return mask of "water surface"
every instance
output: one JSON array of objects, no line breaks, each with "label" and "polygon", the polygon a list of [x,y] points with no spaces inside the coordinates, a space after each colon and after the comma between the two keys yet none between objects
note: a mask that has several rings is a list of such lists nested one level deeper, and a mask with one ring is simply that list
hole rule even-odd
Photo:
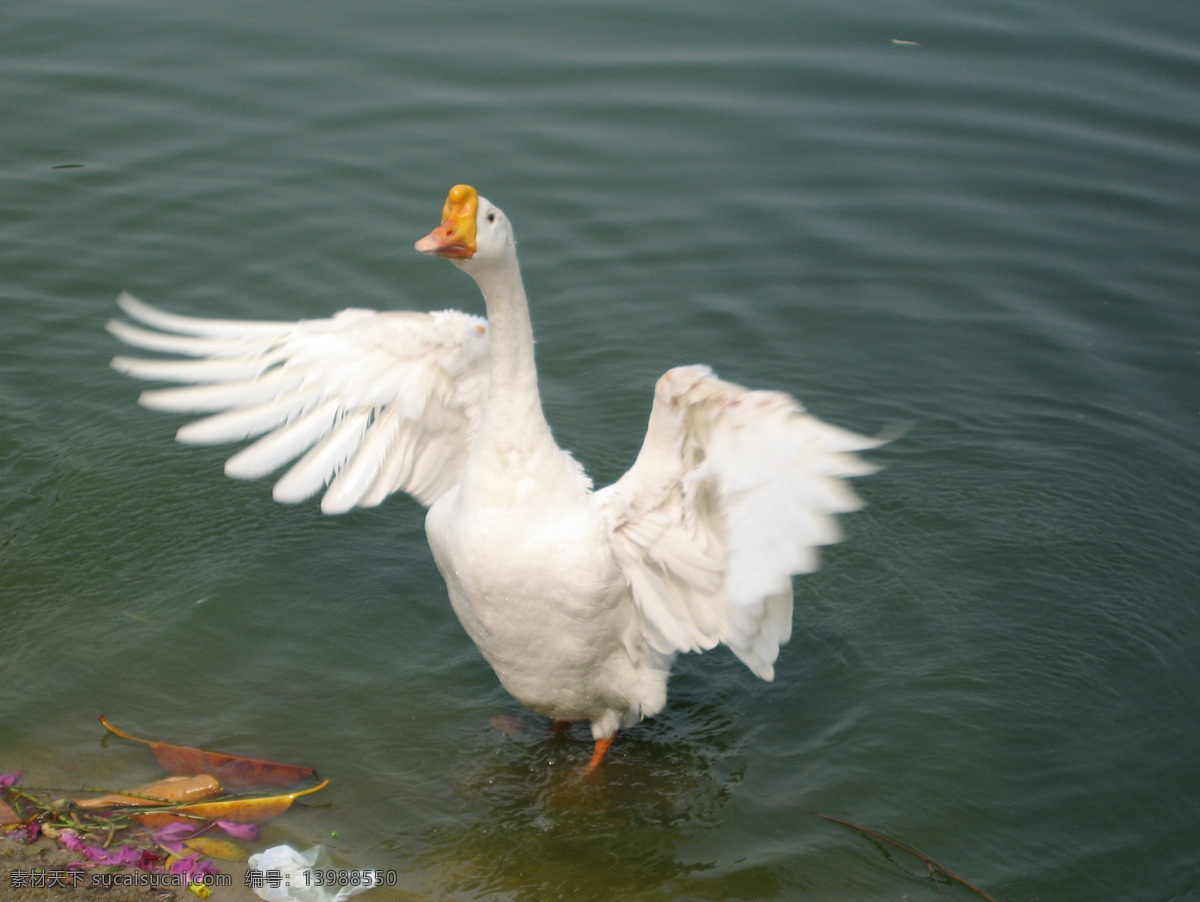
[{"label": "water surface", "polygon": [[[920,862],[805,811],[846,818],[921,849],[1001,900],[1200,899],[1198,472],[1200,328],[1200,25],[1189,5],[1055,2],[685,2],[320,3],[8,2],[0,70],[0,624],[0,771],[23,768],[31,785],[133,784],[156,775],[143,749],[103,738],[96,716],[159,739],[312,764],[333,781],[320,806],[294,810],[264,831],[263,842],[325,843],[341,864],[395,869],[404,892],[433,899],[969,899],[968,890],[934,881]],[[870,506],[846,520],[847,540],[797,586],[796,634],[767,685],[723,651],[681,660],[664,714],[620,736],[602,776],[582,790],[571,778],[591,749],[580,736],[558,739],[505,695],[454,619],[424,539],[421,509],[406,498],[337,519],[271,502],[268,483],[233,483],[220,473],[227,450],[176,446],[178,420],[136,407],[137,387],[107,368],[118,346],[103,329],[121,289],[181,313],[253,318],[323,317],[345,306],[482,309],[470,280],[412,251],[454,182],[473,183],[514,220],[533,308],[546,407],[557,437],[605,484],[624,472],[640,444],[654,379],[672,364],[704,362],[738,383],[793,392],[822,418],[869,433],[906,423],[909,433],[873,457],[885,469],[858,484]]]}]

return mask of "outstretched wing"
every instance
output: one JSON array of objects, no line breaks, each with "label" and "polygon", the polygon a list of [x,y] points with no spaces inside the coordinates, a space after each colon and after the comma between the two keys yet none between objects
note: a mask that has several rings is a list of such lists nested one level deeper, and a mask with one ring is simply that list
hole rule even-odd
[{"label": "outstretched wing", "polygon": [[186,317],[162,312],[124,293],[117,300],[124,313],[142,326],[111,320],[108,330],[127,345],[191,359],[113,359],[113,368],[135,378],[188,384],[184,387],[143,391],[139,403],[154,410],[211,415],[181,427],[176,438],[183,443],[213,444],[257,439],[226,461],[225,472],[233,478],[258,478],[296,460],[274,486],[274,499],[288,503],[303,501],[326,488],[320,507],[326,514],[375,505],[395,491],[406,492],[427,506],[458,482],[487,396],[488,347],[487,320],[456,311],[425,313],[346,309],[330,318],[294,322],[246,322]]},{"label": "outstretched wing", "polygon": [[751,391],[717,378],[706,366],[689,366],[670,370],[658,382],[646,437],[635,464],[620,480],[597,494],[609,520],[611,542],[645,620],[648,641],[660,653],[704,650],[724,642],[758,676],[771,681],[779,647],[790,638],[792,618],[792,576],[818,568],[817,546],[838,542],[842,536],[834,515],[858,509],[862,504],[842,478],[868,474],[876,469],[850,453],[884,443],[828,425],[807,413],[797,400],[779,392]]}]

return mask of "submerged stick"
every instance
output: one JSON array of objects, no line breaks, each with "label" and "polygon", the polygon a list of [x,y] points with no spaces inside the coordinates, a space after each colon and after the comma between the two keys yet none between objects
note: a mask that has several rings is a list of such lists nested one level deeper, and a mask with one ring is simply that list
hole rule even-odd
[{"label": "submerged stick", "polygon": [[812,815],[854,830],[863,835],[871,837],[887,843],[915,857],[923,862],[932,873],[939,872],[973,892],[989,902],[998,902],[993,897],[926,855],[881,833],[861,826],[850,821],[827,815],[805,808],[800,809]]}]

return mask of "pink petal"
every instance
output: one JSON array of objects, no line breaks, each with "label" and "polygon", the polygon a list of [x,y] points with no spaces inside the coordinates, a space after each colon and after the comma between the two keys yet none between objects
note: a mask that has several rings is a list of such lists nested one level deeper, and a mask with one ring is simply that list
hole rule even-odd
[{"label": "pink petal", "polygon": [[91,860],[104,865],[117,865],[138,864],[142,859],[142,850],[128,845],[123,845],[114,849],[107,850],[97,846],[89,846],[82,848],[83,854]]},{"label": "pink petal", "polygon": [[9,787],[14,786],[24,771],[19,771],[2,774],[0,774],[0,788]]},{"label": "pink petal", "polygon": [[140,859],[134,863],[139,869],[149,871],[157,870],[164,857],[149,850],[143,850]]},{"label": "pink petal", "polygon": [[185,839],[192,837],[197,831],[193,825],[181,822],[175,822],[165,827],[152,835],[152,837],[156,842],[163,843],[177,843]]},{"label": "pink petal", "polygon": [[79,851],[85,848],[84,844],[72,830],[66,829],[60,831],[60,841],[68,850]]},{"label": "pink petal", "polygon": [[129,845],[123,845],[115,852],[114,860],[110,863],[126,865],[126,864],[133,865],[139,864],[143,858],[143,850]]},{"label": "pink petal", "polygon": [[231,837],[242,840],[252,840],[256,838],[258,833],[258,825],[255,823],[242,823],[223,821],[219,821],[214,822]]},{"label": "pink petal", "polygon": [[35,822],[21,825],[7,834],[6,835],[27,843],[32,843],[36,841],[41,831],[40,825]]}]

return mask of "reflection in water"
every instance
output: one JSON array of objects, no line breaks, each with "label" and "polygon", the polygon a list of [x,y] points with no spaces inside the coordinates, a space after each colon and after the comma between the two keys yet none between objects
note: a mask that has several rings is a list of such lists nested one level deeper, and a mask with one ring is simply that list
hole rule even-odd
[{"label": "reflection in water", "polygon": [[475,898],[498,892],[519,900],[608,898],[650,900],[678,898],[679,880],[712,867],[708,862],[687,860],[679,848],[692,827],[719,822],[725,805],[745,774],[743,750],[733,739],[744,734],[730,727],[737,716],[731,707],[698,691],[676,686],[668,709],[657,718],[620,734],[607,762],[591,776],[582,772],[590,754],[590,731],[581,726],[555,736],[547,723],[532,716],[510,721],[489,733],[477,767],[460,780],[459,788],[473,812],[448,828],[436,828],[428,838],[428,867],[439,890]]}]

